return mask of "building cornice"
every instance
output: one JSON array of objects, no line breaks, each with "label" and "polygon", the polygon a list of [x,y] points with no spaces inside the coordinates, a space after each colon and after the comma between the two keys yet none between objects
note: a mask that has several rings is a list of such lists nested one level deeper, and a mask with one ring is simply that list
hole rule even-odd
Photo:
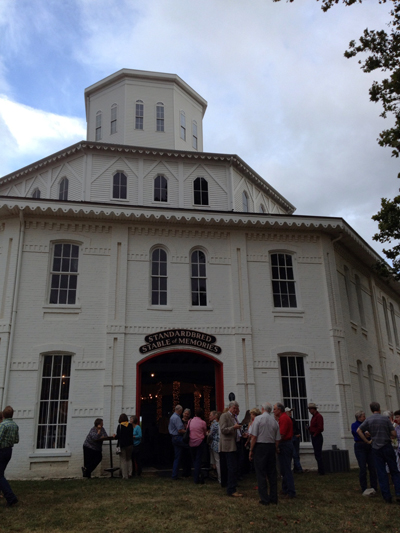
[{"label": "building cornice", "polygon": [[238,156],[234,154],[227,154],[203,152],[196,152],[176,150],[171,150],[123,145],[95,142],[81,141],[69,147],[5,176],[0,179],[0,185],[25,177],[29,174],[44,170],[48,166],[55,163],[60,163],[64,160],[81,153],[83,154],[97,152],[126,155],[147,156],[153,156],[171,159],[181,159],[192,160],[202,162],[222,162],[229,163],[259,188],[281,207],[290,214],[294,212],[296,208],[274,188],[270,185],[246,163]]}]

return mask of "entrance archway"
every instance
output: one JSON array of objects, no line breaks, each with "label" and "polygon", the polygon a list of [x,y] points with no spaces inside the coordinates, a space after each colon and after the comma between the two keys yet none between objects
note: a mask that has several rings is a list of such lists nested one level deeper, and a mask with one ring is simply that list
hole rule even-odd
[{"label": "entrance archway", "polygon": [[221,362],[209,355],[192,350],[172,350],[166,352],[156,353],[140,361],[137,365],[137,394],[136,398],[137,414],[141,419],[145,454],[144,460],[146,464],[159,467],[171,465],[173,451],[170,437],[168,433],[168,422],[176,404],[181,404],[185,408],[190,408],[193,416],[195,407],[203,408],[207,417],[210,410],[223,410],[223,366]]}]

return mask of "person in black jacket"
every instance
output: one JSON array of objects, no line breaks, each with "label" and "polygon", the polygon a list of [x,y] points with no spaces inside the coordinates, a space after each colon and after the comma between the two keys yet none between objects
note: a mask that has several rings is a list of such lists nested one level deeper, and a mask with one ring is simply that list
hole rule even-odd
[{"label": "person in black jacket", "polygon": [[285,411],[291,418],[293,425],[293,435],[292,439],[293,447],[293,463],[294,467],[293,472],[298,473],[302,473],[303,471],[300,461],[300,442],[301,436],[299,427],[297,422],[293,414],[293,409],[286,406]]},{"label": "person in black jacket", "polygon": [[122,413],[119,418],[119,423],[116,434],[117,438],[117,445],[120,449],[120,463],[121,471],[123,479],[127,479],[132,476],[132,462],[133,438],[133,426],[128,422],[128,418],[126,414]]}]

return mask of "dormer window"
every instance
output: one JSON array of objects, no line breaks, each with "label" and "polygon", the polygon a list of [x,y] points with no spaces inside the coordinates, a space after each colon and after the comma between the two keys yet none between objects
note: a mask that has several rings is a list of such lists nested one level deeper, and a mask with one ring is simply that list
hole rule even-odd
[{"label": "dormer window", "polygon": [[61,181],[59,187],[59,200],[64,200],[64,201],[68,200],[68,193],[69,181],[65,176]]},{"label": "dormer window", "polygon": [[127,177],[124,173],[120,172],[117,172],[113,177],[113,199],[127,199]]},{"label": "dormer window", "polygon": [[144,105],[142,100],[137,100],[136,102],[135,123],[135,129],[139,130],[143,130],[144,122]]},{"label": "dormer window", "polygon": [[32,198],[34,198],[39,199],[41,196],[41,192],[39,188],[35,188],[32,194]]},{"label": "dormer window", "polygon": [[243,212],[248,212],[249,210],[249,199],[247,194],[246,191],[243,191],[242,196]]},{"label": "dormer window", "polygon": [[193,184],[194,196],[194,205],[209,205],[208,190],[208,183],[206,179],[202,177],[199,177],[194,180]]},{"label": "dormer window", "polygon": [[263,204],[260,204],[259,211],[261,213],[265,213],[265,208]]},{"label": "dormer window", "polygon": [[198,139],[197,126],[197,122],[195,121],[193,121],[192,126],[192,145],[195,150],[199,149],[198,148]]},{"label": "dormer window", "polygon": [[100,111],[96,113],[96,122],[95,139],[96,141],[100,141],[102,137],[101,126],[102,128],[102,115]]},{"label": "dormer window", "polygon": [[186,119],[184,111],[181,111],[180,114],[180,138],[185,141],[186,141]]},{"label": "dormer window", "polygon": [[162,102],[158,102],[156,106],[156,131],[163,132],[164,132],[164,105]]},{"label": "dormer window", "polygon": [[111,108],[111,122],[110,127],[111,125],[110,132],[111,134],[115,134],[117,131],[117,104],[113,104]]}]

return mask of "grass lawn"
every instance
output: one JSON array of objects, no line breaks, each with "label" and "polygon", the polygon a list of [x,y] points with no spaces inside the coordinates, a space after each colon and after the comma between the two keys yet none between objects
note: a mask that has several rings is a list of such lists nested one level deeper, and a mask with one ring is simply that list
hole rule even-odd
[{"label": "grass lawn", "polygon": [[373,498],[362,497],[358,482],[358,471],[346,474],[329,474],[323,477],[313,472],[295,476],[298,498],[265,507],[258,504],[258,493],[255,489],[255,478],[251,475],[239,485],[244,497],[240,499],[229,498],[216,482],[206,480],[205,486],[195,485],[191,479],[174,482],[169,479],[150,475],[125,481],[120,479],[67,480],[45,481],[12,481],[11,485],[20,502],[17,507],[5,508],[4,498],[0,500],[0,532],[44,532],[53,533],[64,532],[157,533],[165,531],[188,533],[197,532],[218,533],[279,531],[316,533],[335,531],[354,533],[374,531],[400,533],[399,504],[386,505],[381,496]]}]

